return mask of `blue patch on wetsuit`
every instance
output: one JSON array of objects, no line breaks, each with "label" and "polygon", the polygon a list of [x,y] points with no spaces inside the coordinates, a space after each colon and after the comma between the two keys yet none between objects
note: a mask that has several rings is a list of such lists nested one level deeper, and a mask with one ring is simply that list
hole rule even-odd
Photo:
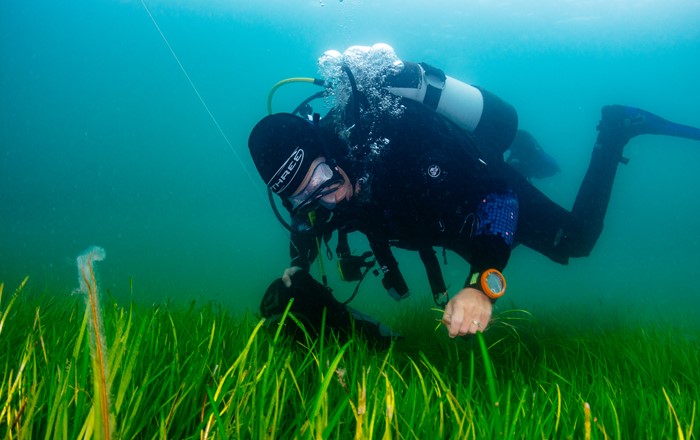
[{"label": "blue patch on wetsuit", "polygon": [[518,210],[519,206],[516,194],[512,190],[504,194],[500,193],[495,193],[487,195],[480,200],[476,211],[477,222],[475,235],[494,235],[501,236],[509,247],[513,245],[518,217]]}]

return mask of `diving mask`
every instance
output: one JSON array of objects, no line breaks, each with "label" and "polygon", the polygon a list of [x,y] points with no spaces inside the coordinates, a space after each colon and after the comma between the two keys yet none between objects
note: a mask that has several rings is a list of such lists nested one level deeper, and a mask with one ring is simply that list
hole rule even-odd
[{"label": "diving mask", "polygon": [[335,201],[330,201],[323,200],[324,197],[333,193],[338,190],[344,179],[336,170],[325,162],[321,162],[315,168],[309,181],[299,194],[289,197],[288,199],[292,206],[292,215],[312,210],[319,204],[330,210],[335,207]]}]

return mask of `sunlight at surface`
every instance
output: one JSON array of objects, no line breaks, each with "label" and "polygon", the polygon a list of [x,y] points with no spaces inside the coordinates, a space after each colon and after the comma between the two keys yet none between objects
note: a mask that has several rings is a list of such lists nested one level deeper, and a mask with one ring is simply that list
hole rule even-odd
[{"label": "sunlight at surface", "polygon": [[474,2],[447,0],[431,2],[420,1],[312,0],[281,2],[273,0],[256,1],[192,0],[151,0],[147,4],[164,9],[181,9],[201,14],[252,20],[262,18],[271,23],[278,22],[286,26],[302,24],[320,29],[337,32],[338,26],[351,25],[355,34],[372,34],[381,29],[386,33],[416,30],[427,30],[426,38],[444,37],[450,40],[468,37],[480,44],[488,44],[489,39],[511,35],[520,42],[574,44],[578,46],[609,44],[611,36],[622,46],[644,36],[656,45],[671,44],[680,40],[690,41],[700,37],[700,0],[638,1],[614,0],[565,1],[543,0],[530,2],[481,0]]}]

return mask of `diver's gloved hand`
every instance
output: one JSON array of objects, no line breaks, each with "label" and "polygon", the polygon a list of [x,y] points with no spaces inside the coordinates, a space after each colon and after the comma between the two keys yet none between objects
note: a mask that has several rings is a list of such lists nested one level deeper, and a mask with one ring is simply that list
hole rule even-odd
[{"label": "diver's gloved hand", "polygon": [[407,298],[410,294],[409,289],[402,275],[398,269],[392,270],[385,266],[381,268],[385,275],[382,280],[382,284],[392,298],[398,301]]},{"label": "diver's gloved hand", "polygon": [[367,261],[373,256],[372,252],[368,251],[359,256],[347,255],[339,258],[338,263],[338,269],[342,280],[348,282],[361,280],[363,276],[363,269],[368,269],[374,266],[376,260]]},{"label": "diver's gloved hand", "polygon": [[310,274],[303,270],[296,270],[291,276],[291,287],[286,287],[281,279],[277,279],[272,282],[264,294],[260,307],[261,315],[273,322],[279,322],[280,317],[285,310],[290,300],[294,299],[290,310],[304,326],[306,331],[302,333],[298,327],[287,322],[284,327],[292,337],[304,339],[304,334],[319,334],[324,325],[345,335],[350,335],[353,329],[365,337],[369,342],[381,347],[388,347],[393,339],[400,335],[368,316],[349,308],[335,299],[330,289],[312,278]]},{"label": "diver's gloved hand", "polygon": [[307,272],[298,268],[289,268],[294,272],[290,276],[288,287],[282,279],[277,279],[269,286],[262,299],[260,309],[263,317],[269,317],[283,313],[290,300],[295,299],[290,309],[294,314],[301,315],[316,328],[320,328],[324,312],[326,308],[326,323],[332,327],[346,327],[350,325],[349,317],[346,307],[334,298],[330,289],[317,281]]}]

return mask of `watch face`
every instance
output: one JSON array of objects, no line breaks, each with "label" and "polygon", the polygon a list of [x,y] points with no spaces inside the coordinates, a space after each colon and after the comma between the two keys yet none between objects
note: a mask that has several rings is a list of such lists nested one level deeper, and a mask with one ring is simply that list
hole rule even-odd
[{"label": "watch face", "polygon": [[505,292],[506,287],[506,283],[505,279],[502,274],[498,271],[494,269],[488,269],[484,274],[482,280],[482,287],[485,293],[490,297],[495,299],[501,297]]},{"label": "watch face", "polygon": [[497,293],[503,290],[503,280],[499,276],[494,273],[490,273],[487,277],[486,281],[489,288],[492,292]]}]

